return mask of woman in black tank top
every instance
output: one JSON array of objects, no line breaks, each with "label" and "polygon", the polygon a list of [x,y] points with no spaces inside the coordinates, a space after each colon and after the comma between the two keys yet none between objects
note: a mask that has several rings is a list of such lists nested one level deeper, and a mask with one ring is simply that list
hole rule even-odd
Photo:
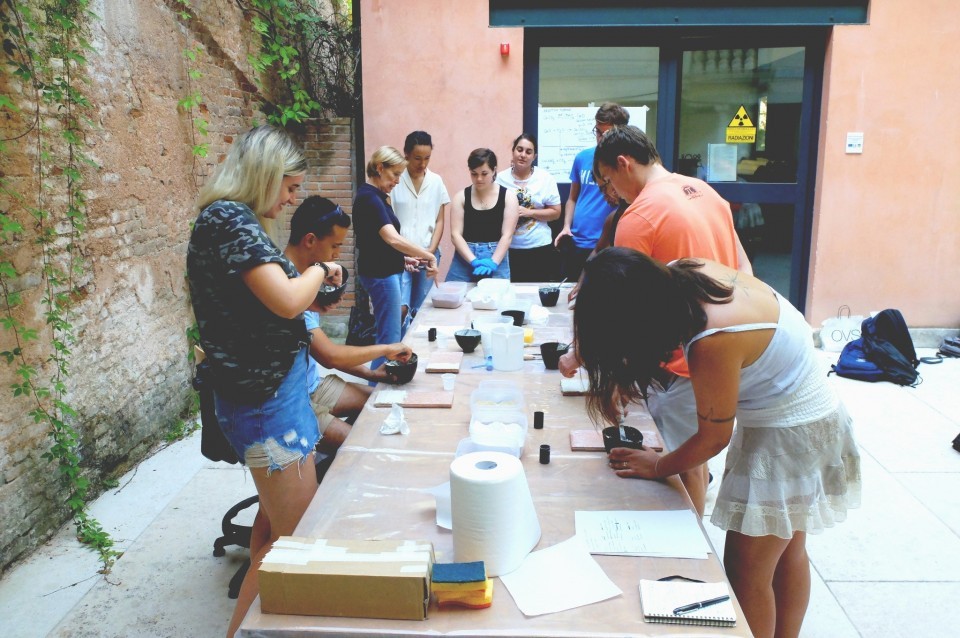
[{"label": "woman in black tank top", "polygon": [[473,282],[486,277],[510,279],[508,251],[518,219],[518,205],[516,195],[511,191],[496,183],[496,157],[492,150],[481,148],[475,150],[469,155],[467,164],[470,171],[472,185],[453,196],[451,211],[451,239],[456,251],[446,280]]}]

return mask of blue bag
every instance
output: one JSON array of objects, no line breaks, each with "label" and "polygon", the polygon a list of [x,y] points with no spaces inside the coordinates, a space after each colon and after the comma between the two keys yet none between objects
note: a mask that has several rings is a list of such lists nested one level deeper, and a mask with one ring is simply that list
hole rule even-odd
[{"label": "blue bag", "polygon": [[887,380],[886,372],[876,364],[866,358],[863,347],[863,339],[859,338],[847,343],[843,349],[836,364],[832,366],[830,374],[835,373],[842,377],[864,381],[874,382]]}]

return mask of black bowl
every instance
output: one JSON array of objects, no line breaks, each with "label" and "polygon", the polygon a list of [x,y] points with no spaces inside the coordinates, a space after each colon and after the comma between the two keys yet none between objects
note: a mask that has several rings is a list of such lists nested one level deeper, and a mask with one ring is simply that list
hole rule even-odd
[{"label": "black bowl", "polygon": [[540,300],[543,307],[552,307],[556,305],[558,301],[560,291],[560,287],[543,287],[538,290]]},{"label": "black bowl", "polygon": [[514,325],[518,327],[523,325],[525,318],[525,312],[521,310],[503,310],[500,314],[504,316],[508,316],[512,318]]},{"label": "black bowl", "polygon": [[455,338],[458,344],[464,353],[472,353],[481,342],[481,334],[479,330],[471,329],[462,329],[464,330],[459,330],[454,333]]},{"label": "black bowl", "polygon": [[561,344],[557,342],[544,342],[540,347],[542,359],[546,369],[553,370],[558,369],[559,362],[559,358],[568,352],[569,348],[569,344]]},{"label": "black bowl", "polygon": [[342,282],[340,286],[335,286],[325,283],[322,284],[316,296],[316,303],[320,306],[329,306],[338,303],[342,298],[347,286],[349,275],[346,268],[342,268]]},{"label": "black bowl", "polygon": [[388,383],[399,384],[404,384],[411,381],[417,369],[418,359],[417,354],[412,354],[408,361],[404,362],[389,360],[384,364],[385,370],[389,376]]},{"label": "black bowl", "polygon": [[606,452],[609,453],[613,448],[620,447],[634,449],[642,449],[643,435],[639,430],[630,426],[611,426],[603,429],[602,434]]}]

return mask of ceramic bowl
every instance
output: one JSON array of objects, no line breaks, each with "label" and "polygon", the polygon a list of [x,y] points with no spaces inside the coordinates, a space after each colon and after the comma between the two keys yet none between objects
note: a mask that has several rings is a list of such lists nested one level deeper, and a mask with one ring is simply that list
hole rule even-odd
[{"label": "ceramic bowl", "polygon": [[464,330],[459,330],[454,333],[455,338],[458,344],[464,353],[472,353],[480,343],[481,339],[481,334],[479,330],[471,329],[462,329]]},{"label": "ceramic bowl", "polygon": [[603,429],[602,434],[606,452],[609,453],[613,448],[620,447],[635,449],[642,449],[643,435],[639,430],[630,426],[612,426]]},{"label": "ceramic bowl", "polygon": [[558,287],[543,287],[538,289],[539,296],[542,307],[554,307],[557,303],[559,298],[560,288]]},{"label": "ceramic bowl", "polygon": [[504,310],[499,314],[512,318],[514,326],[522,326],[524,322],[526,314],[523,310]]},{"label": "ceramic bowl", "polygon": [[557,342],[544,342],[540,347],[542,359],[546,369],[553,370],[558,369],[559,362],[559,358],[568,352],[569,348],[569,344],[561,344]]},{"label": "ceramic bowl", "polygon": [[347,269],[343,267],[343,279],[340,286],[335,286],[325,283],[321,285],[316,297],[316,303],[320,306],[329,306],[337,303],[341,300],[346,289],[349,277]]},{"label": "ceramic bowl", "polygon": [[388,360],[384,365],[386,371],[390,376],[389,383],[398,384],[404,384],[410,382],[416,373],[418,362],[418,358],[416,354],[412,354],[408,361],[404,362]]}]

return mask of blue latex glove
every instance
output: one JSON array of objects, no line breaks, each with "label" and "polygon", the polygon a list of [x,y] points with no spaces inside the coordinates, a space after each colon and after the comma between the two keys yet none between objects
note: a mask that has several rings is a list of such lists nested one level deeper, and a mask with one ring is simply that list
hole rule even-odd
[{"label": "blue latex glove", "polygon": [[491,274],[491,275],[497,271],[499,266],[497,263],[490,258],[480,259],[481,264],[488,268],[490,272],[487,274]]},{"label": "blue latex glove", "polygon": [[483,262],[487,260],[475,260],[477,263],[473,270],[473,277],[483,277],[491,275],[493,271]]}]

